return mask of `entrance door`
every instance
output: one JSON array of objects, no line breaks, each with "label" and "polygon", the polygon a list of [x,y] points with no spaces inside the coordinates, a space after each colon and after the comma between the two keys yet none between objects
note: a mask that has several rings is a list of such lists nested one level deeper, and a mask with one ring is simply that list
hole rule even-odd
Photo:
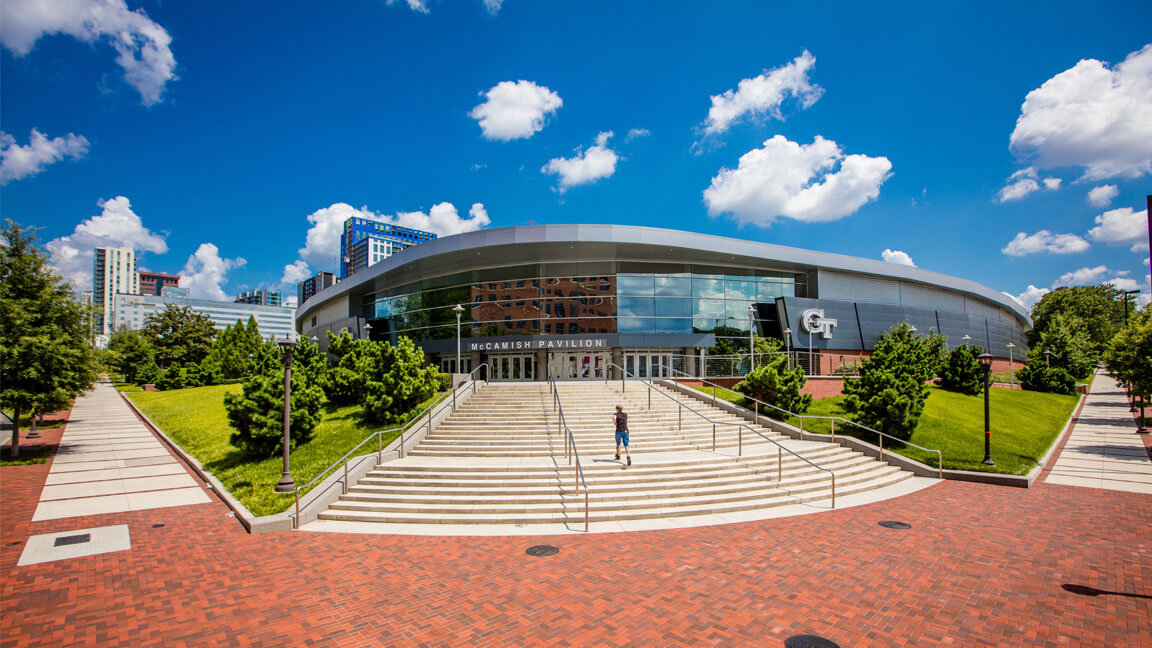
[{"label": "entrance door", "polygon": [[667,352],[651,351],[636,351],[630,352],[626,351],[624,356],[625,362],[625,369],[631,377],[646,379],[651,378],[664,378],[672,376],[672,354]]},{"label": "entrance door", "polygon": [[456,360],[455,356],[441,360],[441,369],[443,373],[466,373],[471,371],[471,357],[461,357],[461,366],[458,371],[456,364]]},{"label": "entrance door", "polygon": [[555,374],[557,380],[604,380],[610,357],[608,353],[598,352],[551,352],[549,358],[550,365]]},{"label": "entrance door", "polygon": [[495,381],[529,381],[534,380],[536,371],[534,354],[517,354],[515,355],[495,355],[489,356],[490,375],[489,379]]}]

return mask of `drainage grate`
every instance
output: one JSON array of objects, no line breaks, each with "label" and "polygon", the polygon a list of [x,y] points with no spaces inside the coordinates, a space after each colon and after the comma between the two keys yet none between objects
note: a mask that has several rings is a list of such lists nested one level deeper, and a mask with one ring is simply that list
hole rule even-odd
[{"label": "drainage grate", "polygon": [[165,527],[165,524],[162,523],[152,524],[152,528],[161,528]]},{"label": "drainage grate", "polygon": [[838,644],[822,637],[811,635],[796,635],[785,639],[784,644],[785,648],[839,648]]},{"label": "drainage grate", "polygon": [[55,539],[54,544],[55,547],[86,543],[91,541],[90,533],[76,535],[59,537]]},{"label": "drainage grate", "polygon": [[6,546],[13,546],[21,544],[21,541],[13,541],[15,542],[10,542],[6,543]]},{"label": "drainage grate", "polygon": [[530,547],[526,550],[526,554],[535,557],[541,557],[554,555],[559,552],[559,548],[551,545],[538,545]]},{"label": "drainage grate", "polygon": [[910,529],[911,525],[903,522],[897,521],[880,521],[878,524],[883,527],[891,529]]}]

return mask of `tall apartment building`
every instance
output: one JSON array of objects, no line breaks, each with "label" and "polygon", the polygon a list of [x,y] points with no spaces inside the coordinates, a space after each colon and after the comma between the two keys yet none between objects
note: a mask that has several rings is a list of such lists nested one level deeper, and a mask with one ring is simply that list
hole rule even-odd
[{"label": "tall apartment building", "polygon": [[194,299],[188,297],[188,289],[165,288],[162,296],[118,294],[115,298],[114,323],[116,327],[123,326],[132,330],[142,329],[149,315],[164,311],[167,305],[187,306],[211,319],[215,328],[221,330],[230,325],[234,325],[239,321],[247,324],[249,317],[255,317],[261,337],[279,339],[287,336],[295,337],[294,324],[295,309],[242,303]]},{"label": "tall apartment building", "polygon": [[298,307],[304,303],[307,299],[324,289],[333,285],[338,282],[333,273],[325,271],[321,271],[314,276],[304,280],[298,283]]},{"label": "tall apartment building", "polygon": [[234,298],[234,303],[239,303],[269,306],[282,306],[282,292],[264,289],[257,289],[244,292]]},{"label": "tall apartment building", "polygon": [[96,247],[94,251],[93,282],[93,303],[101,310],[96,316],[95,327],[98,347],[103,345],[98,340],[111,334],[113,327],[114,296],[118,293],[135,294],[139,293],[139,276],[136,269],[136,262],[133,248]]},{"label": "tall apartment building", "polygon": [[139,273],[139,294],[148,295],[162,295],[164,287],[178,287],[180,277],[176,275],[140,271]]},{"label": "tall apartment building", "polygon": [[340,275],[342,279],[406,248],[437,238],[437,234],[358,217],[346,219],[341,239],[340,260]]}]

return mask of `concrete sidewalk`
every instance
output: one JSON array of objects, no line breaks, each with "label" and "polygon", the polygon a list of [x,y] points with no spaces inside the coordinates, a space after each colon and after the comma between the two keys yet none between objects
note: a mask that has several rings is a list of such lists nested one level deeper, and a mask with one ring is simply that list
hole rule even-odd
[{"label": "concrete sidewalk", "polygon": [[1123,389],[1118,386],[1116,380],[1104,373],[1098,373],[1095,378],[1079,419],[1073,429],[1066,444],[1045,481],[1050,483],[1152,494],[1152,461],[1140,436],[1136,435],[1136,426]]},{"label": "concrete sidewalk", "polygon": [[134,414],[110,384],[98,383],[93,391],[77,399],[61,439],[32,521],[204,503],[211,501],[201,486]]}]

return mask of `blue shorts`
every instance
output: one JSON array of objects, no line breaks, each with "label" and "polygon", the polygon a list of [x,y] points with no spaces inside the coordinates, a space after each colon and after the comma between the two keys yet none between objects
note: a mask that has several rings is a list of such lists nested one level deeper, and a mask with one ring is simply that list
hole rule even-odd
[{"label": "blue shorts", "polygon": [[629,434],[627,430],[617,430],[615,433],[615,440],[617,446],[623,445],[625,447],[629,447]]}]

